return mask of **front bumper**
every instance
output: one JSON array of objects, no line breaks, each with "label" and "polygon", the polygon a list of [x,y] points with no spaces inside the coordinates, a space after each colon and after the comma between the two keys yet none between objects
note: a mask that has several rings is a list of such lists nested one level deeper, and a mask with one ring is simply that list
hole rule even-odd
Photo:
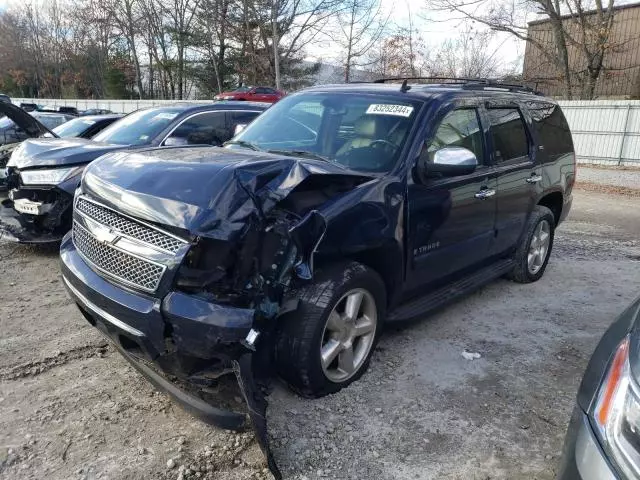
[{"label": "front bumper", "polygon": [[109,338],[124,357],[157,388],[167,393],[178,403],[205,422],[227,429],[238,430],[251,422],[275,478],[281,478],[269,448],[266,430],[266,400],[261,388],[262,379],[256,379],[256,364],[264,363],[261,350],[254,352],[241,345],[253,325],[253,311],[216,305],[194,296],[172,291],[162,300],[118,286],[99,275],[87,265],[75,248],[71,236],[67,235],[62,241],[60,253],[63,282],[69,294],[87,320]]},{"label": "front bumper", "polygon": [[565,440],[562,462],[557,480],[618,480],[619,476],[614,471],[609,461],[596,438],[587,416],[577,405],[572,415]]},{"label": "front bumper", "polygon": [[[8,198],[3,200],[0,204],[0,239],[19,243],[44,244],[60,242],[64,235],[70,228],[71,211],[73,196],[68,192],[54,188],[31,191],[31,194],[41,196],[47,200],[33,203],[39,205],[37,214],[22,213],[16,210],[14,201]],[[25,194],[19,190],[14,190],[8,193],[19,196]],[[18,202],[25,202],[23,198]]]}]

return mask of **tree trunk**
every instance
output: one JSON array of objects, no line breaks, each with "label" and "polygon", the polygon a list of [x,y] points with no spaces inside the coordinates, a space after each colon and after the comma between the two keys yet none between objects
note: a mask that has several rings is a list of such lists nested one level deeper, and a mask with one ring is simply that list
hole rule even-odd
[{"label": "tree trunk", "polygon": [[354,39],[353,36],[353,32],[357,5],[356,0],[352,0],[351,18],[349,26],[349,34],[347,48],[347,53],[345,69],[345,83],[349,83],[351,78],[351,70],[352,52]]},{"label": "tree trunk", "polygon": [[279,51],[279,37],[277,21],[278,6],[278,0],[273,0],[272,7],[272,20],[273,38],[272,40],[273,46],[275,78],[275,83],[276,89],[280,90],[281,88],[280,70]]},{"label": "tree trunk", "polygon": [[155,94],[154,89],[154,76],[153,59],[153,55],[150,49],[148,53],[149,63],[149,89],[148,94],[149,98],[153,99]]},{"label": "tree trunk", "polygon": [[184,66],[184,47],[181,43],[178,48],[178,73],[177,71],[178,79],[178,99],[183,100]]},{"label": "tree trunk", "polygon": [[563,28],[563,20],[558,14],[551,17],[550,22],[557,54],[557,62],[562,75],[565,87],[566,96],[569,100],[573,98],[572,79],[571,71],[569,61],[567,46]]}]

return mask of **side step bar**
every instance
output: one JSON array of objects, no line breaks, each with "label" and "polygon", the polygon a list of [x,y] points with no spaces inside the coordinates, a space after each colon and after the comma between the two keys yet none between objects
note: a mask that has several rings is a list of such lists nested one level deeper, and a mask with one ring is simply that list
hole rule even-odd
[{"label": "side step bar", "polygon": [[511,259],[504,259],[498,261],[463,278],[399,306],[390,312],[387,318],[387,322],[396,322],[413,320],[423,315],[447,304],[461,296],[466,295],[486,284],[502,276],[510,271],[514,266],[514,261]]}]

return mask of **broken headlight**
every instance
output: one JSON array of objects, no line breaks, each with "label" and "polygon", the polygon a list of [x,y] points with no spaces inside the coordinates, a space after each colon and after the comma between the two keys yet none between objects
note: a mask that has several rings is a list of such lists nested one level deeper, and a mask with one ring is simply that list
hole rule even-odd
[{"label": "broken headlight", "polygon": [[228,242],[219,241],[201,238],[196,245],[189,250],[179,270],[176,282],[178,287],[188,290],[199,290],[206,289],[225,277],[228,269],[232,262],[232,252]]},{"label": "broken headlight", "polygon": [[68,179],[80,174],[84,169],[84,165],[80,166],[64,168],[48,169],[43,169],[20,171],[20,177],[24,185],[57,185]]},{"label": "broken headlight", "polygon": [[626,478],[640,478],[640,389],[631,375],[629,360],[629,340],[627,336],[618,346],[603,383],[600,388],[595,406],[592,412],[592,417],[602,442]]}]

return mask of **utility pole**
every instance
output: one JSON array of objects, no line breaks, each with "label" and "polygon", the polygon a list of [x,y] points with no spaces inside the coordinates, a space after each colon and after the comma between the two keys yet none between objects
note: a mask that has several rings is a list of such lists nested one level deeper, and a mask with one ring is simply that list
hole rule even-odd
[{"label": "utility pole", "polygon": [[277,21],[279,4],[279,0],[272,0],[272,20],[273,38],[272,40],[274,52],[274,61],[275,79],[275,83],[276,89],[280,90],[281,88],[280,70],[279,53],[279,35]]}]

